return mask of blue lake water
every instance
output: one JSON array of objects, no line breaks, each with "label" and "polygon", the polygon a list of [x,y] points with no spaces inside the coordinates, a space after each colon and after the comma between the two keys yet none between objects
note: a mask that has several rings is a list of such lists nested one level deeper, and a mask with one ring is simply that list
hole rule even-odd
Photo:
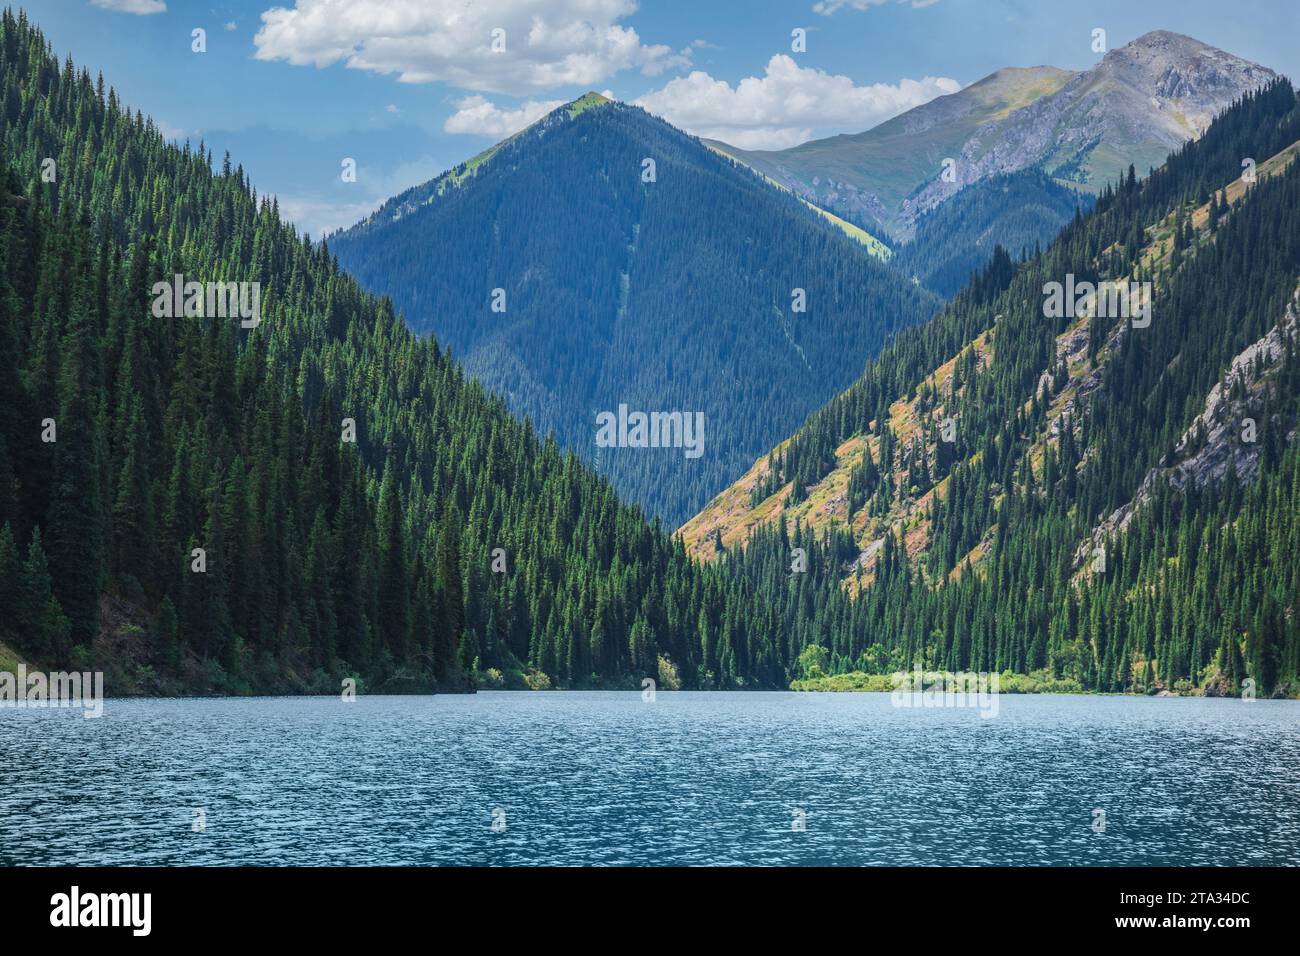
[{"label": "blue lake water", "polygon": [[[887,694],[663,693],[647,704],[638,692],[497,693],[472,696],[325,698],[108,700],[103,718],[86,720],[77,711],[0,709],[0,864],[614,864],[905,864],[1206,865],[1300,864],[1300,701],[1003,695],[993,720],[973,709],[895,708]],[[204,829],[194,833],[195,809],[202,809]]]}]

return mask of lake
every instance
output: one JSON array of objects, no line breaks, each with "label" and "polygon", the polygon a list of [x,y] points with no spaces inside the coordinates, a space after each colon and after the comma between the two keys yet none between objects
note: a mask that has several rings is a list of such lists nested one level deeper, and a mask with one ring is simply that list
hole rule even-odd
[{"label": "lake", "polygon": [[1300,702],[1003,694],[993,720],[971,708],[894,708],[888,694],[666,693],[644,703],[639,692],[485,692],[474,696],[208,699],[109,699],[101,719],[84,719],[77,710],[0,710],[0,864],[464,864],[1205,865],[1300,864]]}]

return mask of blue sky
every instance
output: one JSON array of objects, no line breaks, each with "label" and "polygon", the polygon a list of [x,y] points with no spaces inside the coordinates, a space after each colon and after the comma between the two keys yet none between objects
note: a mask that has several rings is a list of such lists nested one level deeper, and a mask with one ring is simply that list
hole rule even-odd
[{"label": "blue sky", "polygon": [[[1300,5],[1294,0],[1260,0],[1233,8],[1200,0],[783,0],[341,0],[37,0],[22,5],[62,55],[103,74],[130,106],[152,115],[169,136],[205,140],[219,159],[225,149],[249,172],[260,193],[275,193],[284,213],[313,235],[353,223],[393,193],[430,178],[525,124],[553,105],[592,89],[643,105],[689,131],[754,148],[779,148],[818,136],[858,131],[1005,66],[1051,65],[1084,70],[1101,57],[1091,49],[1093,28],[1104,28],[1111,49],[1155,28],[1184,33],[1280,72],[1300,78]],[[356,160],[357,181],[343,182],[342,159]],[[806,49],[792,51],[792,29],[806,29]],[[194,29],[206,31],[206,53],[192,51]]]}]

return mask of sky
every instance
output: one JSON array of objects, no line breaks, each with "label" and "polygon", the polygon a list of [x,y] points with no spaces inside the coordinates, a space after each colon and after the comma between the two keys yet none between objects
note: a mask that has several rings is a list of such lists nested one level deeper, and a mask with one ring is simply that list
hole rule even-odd
[{"label": "sky", "polygon": [[[1206,0],[649,0],[165,0],[33,0],[18,4],[45,33],[58,55],[103,75],[130,107],[151,115],[167,137],[206,143],[219,163],[225,150],[249,175],[260,194],[275,194],[282,213],[315,238],[358,221],[391,195],[441,173],[589,89],[641,106],[688,131],[754,149],[777,149],[836,133],[862,131],[939,95],[953,92],[1002,67],[1045,65],[1081,70],[1096,64],[1093,30],[1104,29],[1107,48],[1115,48],[1155,28],[1183,33],[1297,79],[1300,75],[1300,1],[1259,0],[1233,7]],[[344,181],[344,160],[355,161],[356,178]]]}]

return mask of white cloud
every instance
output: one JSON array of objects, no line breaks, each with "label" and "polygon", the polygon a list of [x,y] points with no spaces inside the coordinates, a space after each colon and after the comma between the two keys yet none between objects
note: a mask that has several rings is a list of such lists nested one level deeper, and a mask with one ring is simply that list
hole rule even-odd
[{"label": "white cloud", "polygon": [[755,127],[751,129],[745,129],[734,127],[714,127],[699,131],[692,129],[688,131],[709,139],[719,139],[739,148],[749,150],[778,150],[793,147],[816,137],[811,127]]},{"label": "white cloud", "polygon": [[[518,95],[561,86],[591,86],[624,69],[638,69],[649,76],[689,64],[688,57],[663,45],[644,45],[635,30],[617,23],[637,9],[633,0],[452,0],[295,0],[293,8],[274,7],[261,14],[262,24],[254,39],[257,58],[323,68],[342,61],[351,68],[396,75],[402,83],[443,81],[470,90]],[[505,51],[493,52],[493,30],[504,30]]]},{"label": "white cloud", "polygon": [[[885,4],[889,0],[820,0],[813,7],[814,12],[827,16],[832,15],[842,8],[847,7],[861,11]],[[917,9],[933,6],[939,0],[897,0],[898,4],[909,3],[912,8]]]},{"label": "white cloud", "polygon": [[874,6],[882,5],[888,0],[820,0],[813,7],[814,12],[827,16],[832,15],[839,10],[847,6],[857,10],[865,10]]},{"label": "white cloud", "polygon": [[164,0],[91,0],[92,5],[103,9],[138,15],[148,15],[166,12],[167,8]]},{"label": "white cloud", "polygon": [[189,130],[182,127],[174,126],[162,119],[153,117],[155,127],[167,141],[182,141],[193,136],[200,136],[200,130]]},{"label": "white cloud", "polygon": [[305,233],[317,240],[335,231],[351,226],[375,211],[383,200],[372,199],[353,202],[332,201],[318,197],[278,194],[276,198],[282,218],[295,224],[301,233]]},{"label": "white cloud", "polygon": [[229,32],[234,32],[237,28],[237,24],[233,21],[229,21],[224,24],[224,29]]},{"label": "white cloud", "polygon": [[[324,193],[276,193],[282,217],[294,223],[300,230],[318,239],[338,230],[352,226],[373,212],[386,200],[410,187],[434,178],[444,167],[431,156],[425,155],[416,160],[402,163],[389,170],[377,169],[366,163],[359,167],[359,183],[345,186],[336,183],[331,191]],[[364,190],[365,199],[351,199],[351,191],[359,188]]]},{"label": "white cloud", "polygon": [[474,95],[456,102],[457,111],[446,120],[443,127],[445,132],[456,134],[467,134],[503,138],[521,130],[563,104],[564,100],[540,101],[528,100],[515,109],[502,109],[481,96]]},{"label": "white cloud", "polygon": [[724,140],[743,149],[781,149],[811,139],[818,130],[864,130],[936,97],[960,90],[959,82],[944,77],[905,78],[893,85],[882,83],[857,87],[849,77],[832,75],[816,69],[800,67],[789,55],[779,54],[770,58],[763,77],[745,77],[734,87],[700,70],[672,80],[660,89],[640,97],[635,103],[696,135]]}]

